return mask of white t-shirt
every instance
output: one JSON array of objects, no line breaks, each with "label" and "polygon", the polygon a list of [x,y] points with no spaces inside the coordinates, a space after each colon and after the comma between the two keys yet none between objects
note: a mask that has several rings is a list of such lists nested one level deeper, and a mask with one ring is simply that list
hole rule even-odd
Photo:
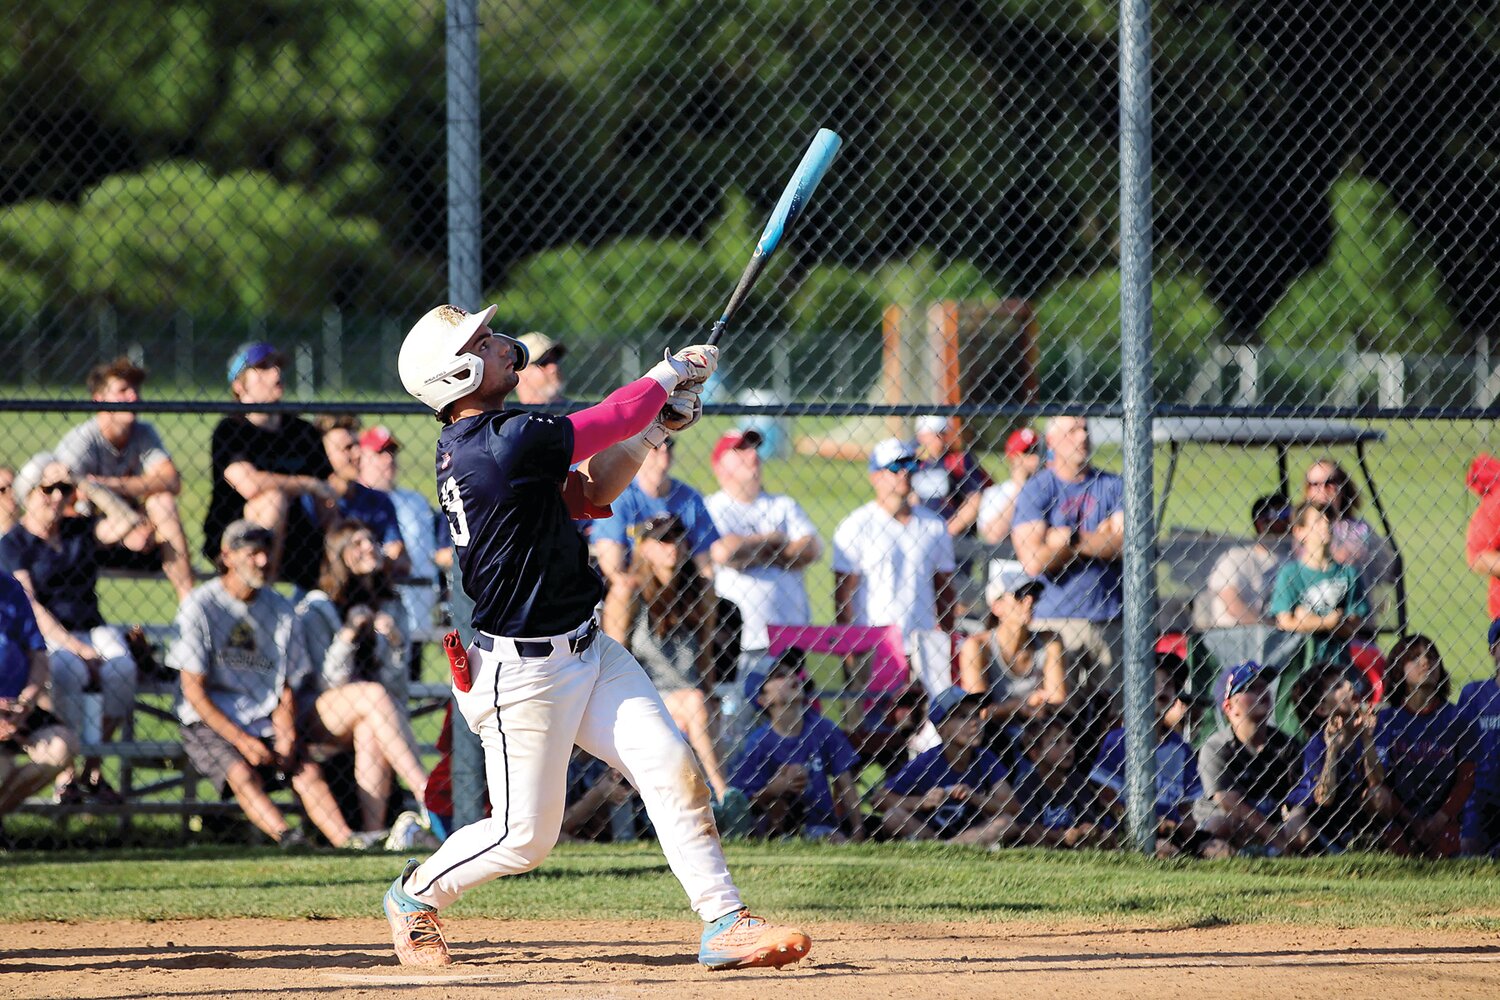
[{"label": "white t-shirt", "polygon": [[[769,647],[768,624],[807,625],[810,621],[810,609],[802,571],[770,566],[758,566],[740,569],[716,563],[714,574],[715,589],[720,596],[735,603],[743,616],[742,649],[761,650]],[[720,490],[704,499],[719,535],[754,535],[780,531],[791,541],[817,536],[814,525],[796,501],[787,496],[762,493],[750,503],[741,503]]]},{"label": "white t-shirt", "polygon": [[921,507],[914,508],[911,517],[904,523],[892,517],[873,500],[847,516],[835,532],[833,547],[834,573],[857,574],[862,578],[854,599],[854,623],[864,625],[897,625],[907,631],[937,628],[934,574],[955,572],[956,566],[952,541],[942,517]]},{"label": "white t-shirt", "polygon": [[982,531],[987,524],[996,519],[1007,506],[1013,504],[1022,486],[1010,478],[986,488],[982,493],[980,504],[976,519],[976,525]]},{"label": "white t-shirt", "polygon": [[1224,553],[1215,564],[1209,576],[1208,585],[1210,604],[1211,627],[1222,628],[1236,626],[1240,623],[1232,619],[1219,593],[1231,585],[1237,592],[1242,602],[1260,615],[1265,616],[1275,582],[1278,568],[1288,558],[1286,554],[1273,551],[1259,552],[1253,544],[1232,549]]}]

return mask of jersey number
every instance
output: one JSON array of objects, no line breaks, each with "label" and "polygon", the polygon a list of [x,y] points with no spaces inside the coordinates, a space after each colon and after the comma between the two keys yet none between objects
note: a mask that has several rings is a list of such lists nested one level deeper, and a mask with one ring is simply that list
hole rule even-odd
[{"label": "jersey number", "polygon": [[467,546],[470,540],[468,525],[459,488],[455,477],[450,477],[440,483],[438,491],[439,503],[447,519],[454,544],[459,547]]}]

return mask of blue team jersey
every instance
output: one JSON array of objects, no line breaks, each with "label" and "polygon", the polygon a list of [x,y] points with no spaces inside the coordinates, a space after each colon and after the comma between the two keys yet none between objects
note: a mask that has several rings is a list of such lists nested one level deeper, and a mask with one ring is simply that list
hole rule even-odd
[{"label": "blue team jersey", "polygon": [[1463,688],[1458,701],[1459,708],[1469,723],[1476,764],[1476,792],[1491,798],[1500,798],[1500,686],[1495,677],[1484,680],[1471,682]]},{"label": "blue team jersey", "polygon": [[[1154,754],[1156,765],[1156,813],[1160,818],[1181,819],[1194,800],[1204,795],[1197,767],[1197,754],[1186,740],[1174,731],[1159,739]],[[1107,733],[1089,775],[1090,781],[1109,788],[1123,801],[1126,794],[1126,752],[1124,727],[1118,727]]]},{"label": "blue team jersey", "polygon": [[651,497],[632,482],[611,505],[613,517],[592,521],[592,539],[615,542],[629,549],[633,542],[633,529],[658,514],[669,513],[675,515],[685,527],[692,556],[706,551],[720,537],[701,494],[690,486],[672,479],[667,496],[663,498]]},{"label": "blue team jersey", "polygon": [[[336,506],[340,517],[361,521],[370,531],[378,547],[394,542],[403,542],[397,510],[390,496],[383,491],[373,489],[356,482],[349,484],[346,494],[337,501]],[[311,496],[303,496],[303,502],[311,516],[315,517],[313,503]]]},{"label": "blue team jersey", "polygon": [[1443,805],[1455,782],[1459,765],[1475,759],[1467,721],[1455,704],[1445,703],[1422,715],[1396,706],[1380,712],[1375,739],[1377,753],[1391,788],[1406,807],[1418,818],[1430,816]]},{"label": "blue team jersey", "polygon": [[[1008,771],[996,755],[987,750],[977,750],[970,755],[969,764],[961,774],[955,771],[943,753],[943,745],[925,751],[910,761],[886,781],[886,788],[893,793],[905,796],[922,795],[934,788],[965,784],[974,791],[988,793],[1008,778]],[[957,802],[949,800],[929,818],[928,823],[944,837],[960,832],[978,819],[978,811],[969,801]]]},{"label": "blue team jersey", "polygon": [[30,601],[20,584],[10,573],[0,573],[0,698],[16,698],[29,681],[30,665],[30,653],[46,648],[35,619]]},{"label": "blue team jersey", "polygon": [[1038,768],[1029,761],[1018,763],[1015,773],[1014,791],[1019,809],[1018,818],[1023,822],[1040,825],[1049,830],[1065,830],[1086,823],[1099,823],[1103,818],[1096,791],[1082,770],[1075,768],[1067,772],[1055,788],[1047,784]]},{"label": "blue team jersey", "polygon": [[761,791],[781,767],[788,764],[801,764],[808,770],[809,781],[802,794],[806,826],[836,826],[838,822],[830,781],[837,776],[853,773],[860,762],[847,737],[830,721],[810,709],[805,713],[801,733],[794,737],[782,737],[768,724],[761,725],[750,734],[730,776],[730,784],[752,798]]},{"label": "blue team jersey", "polygon": [[507,410],[488,412],[459,420],[443,429],[438,440],[436,456],[437,497],[448,522],[466,593],[474,602],[473,628],[492,634],[520,639],[564,635],[584,622],[605,593],[600,576],[589,565],[587,546],[564,504],[562,488],[569,470],[574,440],[573,425],[563,416]]}]

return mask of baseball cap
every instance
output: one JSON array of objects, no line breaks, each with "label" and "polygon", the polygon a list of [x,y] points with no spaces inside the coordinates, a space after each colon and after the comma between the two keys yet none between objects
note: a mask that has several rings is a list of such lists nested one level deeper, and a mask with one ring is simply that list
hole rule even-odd
[{"label": "baseball cap", "polygon": [[870,452],[868,468],[872,473],[899,462],[910,462],[916,460],[916,448],[912,443],[895,438],[889,438],[878,443]]},{"label": "baseball cap", "polygon": [[711,463],[716,464],[726,452],[733,450],[753,449],[759,447],[764,439],[759,431],[752,429],[730,431],[721,436],[714,446],[711,456]]},{"label": "baseball cap", "polygon": [[1488,631],[1488,643],[1492,648],[1500,639],[1500,618],[1497,618],[1491,622]]},{"label": "baseball cap", "polygon": [[675,514],[664,512],[652,516],[641,524],[639,530],[639,537],[644,539],[659,540],[677,540],[686,536],[686,528],[683,522]]},{"label": "baseball cap", "polygon": [[755,705],[761,691],[768,680],[779,673],[791,673],[805,678],[805,654],[801,649],[790,647],[780,653],[768,669],[763,671],[752,671],[747,673],[744,682],[744,694],[747,704]]},{"label": "baseball cap", "polygon": [[567,353],[567,348],[541,332],[532,331],[524,334],[519,338],[520,342],[525,345],[533,364],[541,365],[561,360]]},{"label": "baseball cap", "polygon": [[231,523],[225,530],[221,539],[221,551],[228,551],[251,546],[269,549],[273,545],[274,536],[268,528],[246,519],[240,519]]},{"label": "baseball cap", "polygon": [[1011,432],[1006,441],[1005,448],[1005,455],[1009,457],[1028,452],[1040,451],[1041,438],[1031,427],[1023,427]]},{"label": "baseball cap", "polygon": [[915,433],[922,433],[943,434],[948,430],[950,423],[949,418],[942,415],[930,414],[917,417],[915,423]]},{"label": "baseball cap", "polygon": [[252,342],[241,345],[230,359],[227,370],[228,381],[232,383],[248,368],[286,367],[287,361],[285,355],[268,342]]},{"label": "baseball cap", "polygon": [[989,578],[986,584],[985,591],[986,601],[992,602],[1007,594],[1014,594],[1018,599],[1028,596],[1038,596],[1045,588],[1044,582],[1025,573],[1020,561],[998,559],[991,562]]},{"label": "baseball cap", "polygon": [[375,425],[365,430],[359,435],[358,442],[361,448],[366,451],[377,453],[387,450],[399,451],[402,447],[399,441],[385,425]]},{"label": "baseball cap", "polygon": [[954,684],[930,700],[928,713],[930,721],[936,725],[942,722],[962,707],[971,706],[976,710],[985,704],[986,695],[968,692]]},{"label": "baseball cap", "polygon": [[1243,692],[1258,682],[1265,682],[1272,671],[1254,660],[1246,660],[1229,668],[1224,677],[1222,694],[1219,700],[1222,705],[1235,695]]}]

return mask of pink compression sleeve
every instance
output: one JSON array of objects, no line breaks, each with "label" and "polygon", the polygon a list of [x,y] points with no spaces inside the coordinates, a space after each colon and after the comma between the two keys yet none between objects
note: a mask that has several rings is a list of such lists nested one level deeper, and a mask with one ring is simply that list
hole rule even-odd
[{"label": "pink compression sleeve", "polygon": [[648,376],[637,380],[613,392],[598,404],[567,416],[573,426],[575,437],[572,460],[575,464],[639,433],[651,423],[667,400],[667,392],[659,382]]}]

